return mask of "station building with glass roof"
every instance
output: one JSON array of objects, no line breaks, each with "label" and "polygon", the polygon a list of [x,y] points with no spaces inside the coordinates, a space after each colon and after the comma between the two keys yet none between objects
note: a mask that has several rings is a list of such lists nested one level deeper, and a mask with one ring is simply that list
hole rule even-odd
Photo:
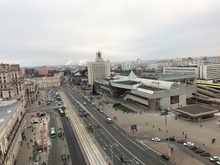
[{"label": "station building with glass roof", "polygon": [[153,110],[168,110],[174,108],[186,106],[186,99],[194,97],[192,93],[196,93],[196,85],[187,85],[186,83],[182,83],[166,81],[161,80],[149,79],[139,78],[131,71],[128,76],[117,76],[119,75],[107,77],[103,79],[96,79],[94,83],[100,89],[108,91],[110,94],[117,98],[121,98],[121,99],[133,101],[135,103],[142,105],[146,107],[146,109]]}]

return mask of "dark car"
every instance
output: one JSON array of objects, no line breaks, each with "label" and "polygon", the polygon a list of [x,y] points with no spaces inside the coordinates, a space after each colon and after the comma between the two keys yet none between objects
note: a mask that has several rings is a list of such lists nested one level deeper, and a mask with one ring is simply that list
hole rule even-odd
[{"label": "dark car", "polygon": [[185,143],[185,140],[178,140],[178,143],[183,143],[181,144]]},{"label": "dark car", "polygon": [[191,150],[198,150],[200,148],[197,146],[193,146],[189,147]]},{"label": "dark car", "polygon": [[200,150],[196,150],[195,153],[204,153],[205,151],[206,150],[198,149]]},{"label": "dark car", "polygon": [[204,152],[199,155],[203,156],[210,156],[212,155],[208,152]]},{"label": "dark car", "polygon": [[168,141],[168,140],[171,141],[175,141],[175,138],[171,137],[165,139]]},{"label": "dark car", "polygon": [[129,163],[129,161],[123,154],[121,157],[121,161],[124,163]]},{"label": "dark car", "polygon": [[47,102],[47,105],[51,105],[51,102]]},{"label": "dark car", "polygon": [[162,154],[161,157],[167,160],[169,160],[170,159],[168,155]]}]

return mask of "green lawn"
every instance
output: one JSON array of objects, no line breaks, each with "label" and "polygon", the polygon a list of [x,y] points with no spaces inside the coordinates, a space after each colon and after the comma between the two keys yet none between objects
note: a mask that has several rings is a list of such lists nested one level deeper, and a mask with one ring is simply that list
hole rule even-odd
[{"label": "green lawn", "polygon": [[126,107],[123,105],[120,104],[112,106],[116,109],[128,112],[133,112],[131,113],[135,112],[136,114],[136,112],[127,107]]}]

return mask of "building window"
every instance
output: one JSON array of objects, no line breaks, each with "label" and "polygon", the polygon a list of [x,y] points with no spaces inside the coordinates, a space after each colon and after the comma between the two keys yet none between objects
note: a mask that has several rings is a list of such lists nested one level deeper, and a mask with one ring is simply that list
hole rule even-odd
[{"label": "building window", "polygon": [[179,95],[175,96],[171,96],[170,99],[170,104],[175,104],[179,103]]}]

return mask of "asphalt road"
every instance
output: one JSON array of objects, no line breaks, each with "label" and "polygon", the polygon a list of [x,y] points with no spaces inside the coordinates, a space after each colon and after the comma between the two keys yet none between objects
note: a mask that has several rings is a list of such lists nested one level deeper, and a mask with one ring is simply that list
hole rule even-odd
[{"label": "asphalt road", "polygon": [[[114,124],[107,123],[106,120],[107,117],[103,114],[98,111],[93,107],[92,107],[90,103],[85,106],[92,116],[84,118],[85,122],[89,123],[93,123],[94,125],[98,123],[103,128],[99,129],[95,128],[94,133],[94,135],[96,139],[106,152],[106,153],[111,159],[113,156],[114,165],[121,165],[122,163],[120,159],[121,155],[125,155],[126,156],[129,161],[130,159],[131,164],[139,164],[146,165],[144,164],[159,165],[157,164],[171,165],[175,163],[165,160],[159,155],[138,142],[132,137],[125,133],[121,128]],[[80,94],[75,91],[71,90],[71,88],[70,87],[66,87],[65,86],[64,91],[67,95],[73,104],[77,106],[77,104],[74,100],[74,99],[78,101],[83,105],[83,102],[85,102],[85,100]],[[80,108],[78,105],[78,109]]]},{"label": "asphalt road", "polygon": [[[51,157],[49,160],[48,164],[57,164],[58,162],[61,163],[61,154],[58,143],[58,139],[56,136],[55,138],[51,138],[51,143],[52,143],[50,152],[52,153],[48,154],[52,156]],[[57,129],[55,119],[53,113],[54,112],[49,112],[50,116],[50,120],[49,125],[50,127],[48,129],[50,130],[51,127],[56,127],[55,128],[56,131]],[[51,134],[47,135],[50,136],[50,135]]]},{"label": "asphalt road", "polygon": [[69,121],[67,117],[62,117],[61,119],[64,130],[65,136],[69,138],[66,138],[68,147],[69,149],[71,159],[73,164],[76,165],[86,165],[86,164],[85,160],[81,151],[78,143],[71,126]]}]

